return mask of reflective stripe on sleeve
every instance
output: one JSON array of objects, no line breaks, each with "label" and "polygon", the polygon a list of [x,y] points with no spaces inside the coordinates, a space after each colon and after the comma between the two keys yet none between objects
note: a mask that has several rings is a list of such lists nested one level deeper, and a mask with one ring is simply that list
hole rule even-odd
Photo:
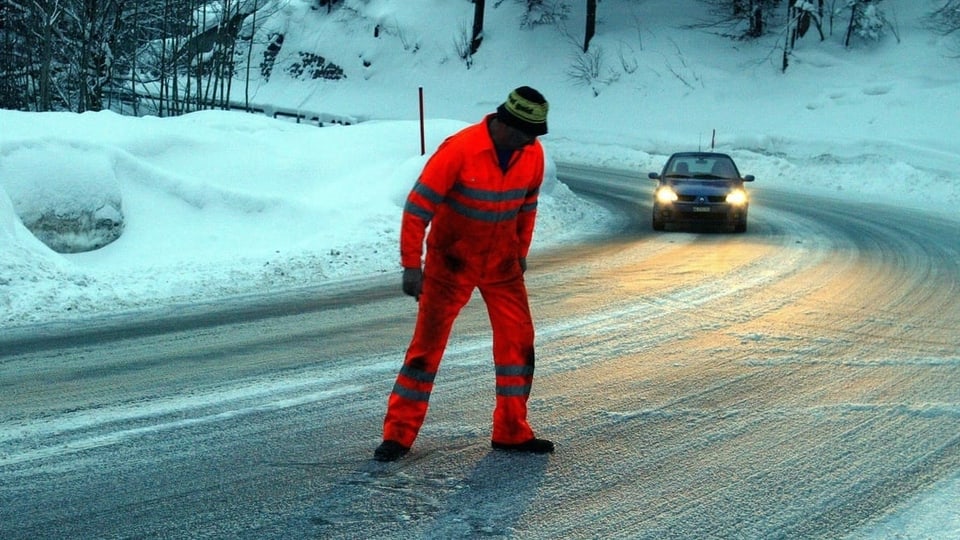
[{"label": "reflective stripe on sleeve", "polygon": [[408,200],[404,207],[404,212],[405,212],[417,217],[426,222],[430,222],[433,217],[433,213],[425,209],[419,205]]}]

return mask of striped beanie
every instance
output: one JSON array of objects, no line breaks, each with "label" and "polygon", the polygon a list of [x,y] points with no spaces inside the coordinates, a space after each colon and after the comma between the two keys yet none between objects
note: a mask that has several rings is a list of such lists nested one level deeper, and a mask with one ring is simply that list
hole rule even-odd
[{"label": "striped beanie", "polygon": [[505,102],[497,108],[497,119],[504,123],[531,135],[538,136],[547,134],[547,124],[546,120],[548,109],[548,103],[540,92],[528,86],[524,86],[515,89],[510,93]]}]

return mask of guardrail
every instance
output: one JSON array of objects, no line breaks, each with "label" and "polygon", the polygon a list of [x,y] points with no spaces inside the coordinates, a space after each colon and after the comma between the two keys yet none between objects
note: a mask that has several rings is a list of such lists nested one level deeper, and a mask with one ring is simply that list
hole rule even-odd
[{"label": "guardrail", "polygon": [[[255,104],[248,104],[230,100],[225,106],[222,102],[200,102],[205,108],[200,110],[229,110],[268,115],[275,119],[283,119],[292,120],[298,123],[308,123],[323,127],[327,125],[353,125],[367,120],[367,118],[348,115],[343,115],[269,105]],[[132,106],[136,102],[142,107],[144,101],[156,101],[160,98],[147,92],[125,90],[119,91],[115,90],[109,93],[119,100]],[[190,100],[191,106],[197,102]]]}]

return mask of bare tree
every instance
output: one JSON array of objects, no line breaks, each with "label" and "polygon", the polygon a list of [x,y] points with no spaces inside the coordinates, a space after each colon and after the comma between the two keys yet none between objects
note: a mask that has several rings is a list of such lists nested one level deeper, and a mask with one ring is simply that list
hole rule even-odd
[{"label": "bare tree", "polygon": [[812,24],[816,27],[819,33],[821,42],[825,40],[822,23],[823,17],[823,0],[816,0],[816,5],[813,1],[805,0],[789,0],[788,11],[788,23],[790,30],[790,48],[792,49],[795,45],[796,40],[805,36]]},{"label": "bare tree", "polygon": [[124,0],[74,0],[65,7],[65,22],[64,45],[77,53],[67,57],[75,78],[75,85],[76,98],[73,102],[73,108],[79,112],[102,109],[104,100],[104,88],[112,82],[114,60],[120,49],[120,36],[124,29],[123,21],[126,15],[125,10],[128,3]]},{"label": "bare tree", "polygon": [[583,46],[583,52],[588,52],[589,48],[589,43],[595,34],[596,26],[596,20],[597,0],[587,0],[586,9],[586,24],[584,41]]},{"label": "bare tree", "polygon": [[785,72],[789,65],[789,57],[796,45],[796,41],[805,36],[812,23],[817,28],[821,42],[825,40],[822,23],[824,11],[823,0],[809,0],[788,0],[787,35],[784,41],[784,45],[781,70]]},{"label": "bare tree", "polygon": [[943,35],[960,34],[960,0],[945,0],[941,6],[933,11],[927,16],[926,21],[929,27],[935,31]]},{"label": "bare tree", "polygon": [[851,39],[854,35],[873,41],[879,40],[883,32],[883,28],[889,24],[884,11],[878,6],[882,0],[849,0],[850,17],[844,45],[850,47]]},{"label": "bare tree", "polygon": [[[248,48],[246,60],[246,69],[244,91],[244,106],[248,111],[250,108],[250,81],[252,62],[253,50],[255,42],[255,32],[252,31]],[[259,0],[254,0],[253,4],[252,23],[251,23],[254,30],[256,29],[258,12],[259,12]]]},{"label": "bare tree", "polygon": [[38,71],[37,77],[38,97],[37,106],[40,111],[51,111],[54,83],[53,79],[54,67],[54,36],[56,32],[56,26],[63,15],[59,0],[34,0],[33,5],[35,12],[32,28],[26,29],[32,34],[33,42],[39,44],[39,57],[35,59],[37,63]]},{"label": "bare tree", "polygon": [[484,11],[485,9],[485,0],[473,0],[475,6],[471,40],[469,50],[471,55],[475,54],[478,50],[482,41],[483,37]]},{"label": "bare tree", "polygon": [[747,20],[747,29],[745,33],[745,37],[752,38],[757,38],[763,35],[765,31],[767,14],[780,4],[779,0],[734,0],[731,6],[732,10],[732,14],[735,19]]},{"label": "bare tree", "polygon": [[702,0],[706,4],[712,6],[710,10],[715,19],[707,23],[690,25],[691,27],[714,28],[719,28],[721,34],[737,39],[754,39],[762,36],[766,30],[768,20],[776,7],[780,5],[781,0]]},{"label": "bare tree", "polygon": [[0,0],[0,108],[15,109],[27,109],[30,101],[28,90],[33,80],[30,76],[30,63],[33,57],[26,29],[29,25],[28,21],[29,17],[24,5],[7,0]]},{"label": "bare tree", "polygon": [[941,6],[928,14],[925,19],[927,27],[940,34],[946,36],[952,35],[960,39],[960,0],[945,0]]},{"label": "bare tree", "polygon": [[103,109],[114,96],[110,93],[129,76],[131,67],[136,64],[138,25],[129,23],[136,12],[136,21],[149,20],[140,16],[156,6],[159,0],[30,0],[26,1],[0,0],[4,16],[0,38],[11,45],[0,56],[3,67],[1,79],[9,86],[9,81],[14,80],[17,89],[2,93],[4,106],[12,102],[18,107],[42,111],[59,109],[82,111]]},{"label": "bare tree", "polygon": [[332,10],[334,5],[336,4],[341,0],[318,0],[318,5],[321,7],[326,7],[329,14]]}]

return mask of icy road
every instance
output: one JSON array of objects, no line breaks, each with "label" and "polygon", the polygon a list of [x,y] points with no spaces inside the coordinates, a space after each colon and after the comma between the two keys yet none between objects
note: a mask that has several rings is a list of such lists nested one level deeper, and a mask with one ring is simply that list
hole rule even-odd
[{"label": "icy road", "polygon": [[530,418],[539,435],[557,441],[557,453],[546,457],[502,454],[488,448],[493,382],[487,318],[479,297],[468,306],[458,323],[441,371],[425,428],[409,457],[393,465],[372,462],[385,404],[412,327],[416,306],[399,292],[399,275],[211,308],[182,309],[0,336],[0,538],[157,538],[839,538],[856,532],[960,469],[960,225],[916,213],[767,191],[756,186],[748,234],[650,233],[648,190],[608,202],[634,216],[624,230],[531,259],[528,280],[538,333],[538,361]]}]

